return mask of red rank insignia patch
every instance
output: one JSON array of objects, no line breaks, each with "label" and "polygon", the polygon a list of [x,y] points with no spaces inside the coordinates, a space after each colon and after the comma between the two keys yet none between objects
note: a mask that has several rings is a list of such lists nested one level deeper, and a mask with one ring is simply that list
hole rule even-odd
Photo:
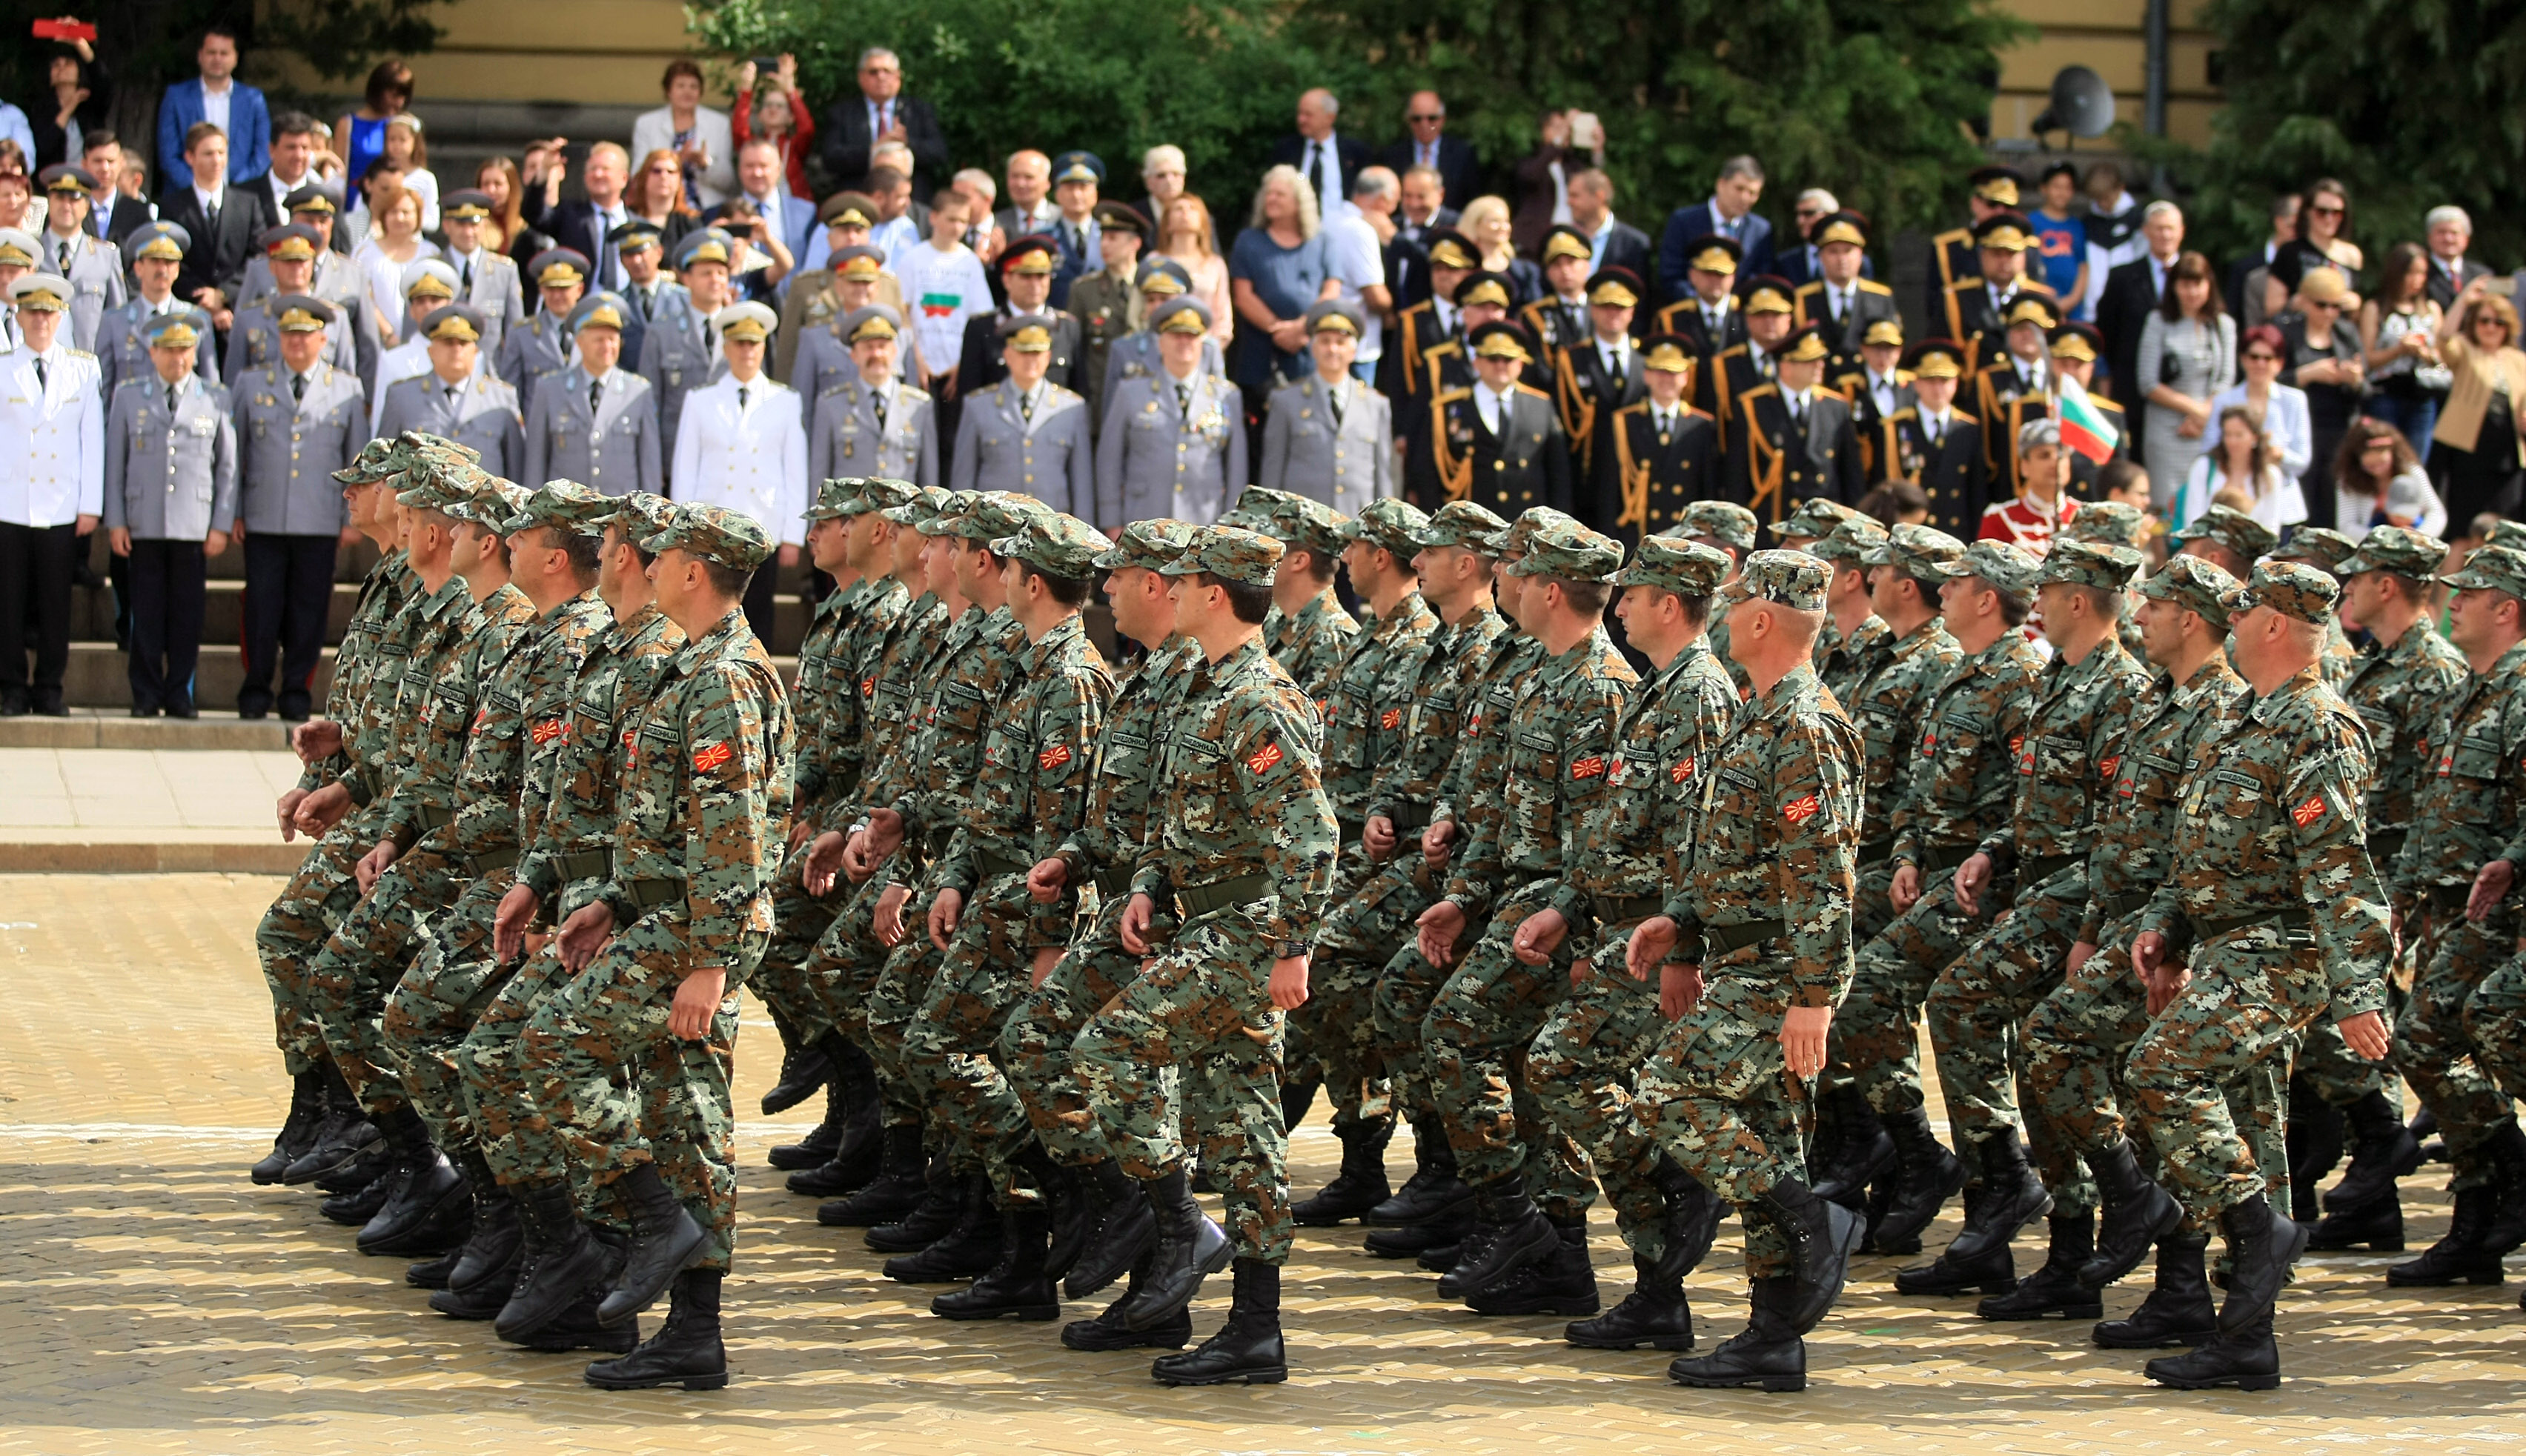
[{"label": "red rank insignia patch", "polygon": [[2113,755],[2100,761],[2099,766],[2100,777],[2109,782],[2116,777],[2121,759],[2121,755]]},{"label": "red rank insignia patch", "polygon": [[1601,756],[1591,755],[1572,763],[1571,777],[1574,781],[1600,777],[1605,773],[1605,761]]},{"label": "red rank insignia patch", "polygon": [[471,731],[478,731],[487,720],[488,712],[486,707],[478,710],[472,725]]},{"label": "red rank insignia patch", "polygon": [[1243,760],[1249,774],[1262,775],[1282,762],[1285,756],[1283,751],[1277,743],[1268,743]]},{"label": "red rank insignia patch", "polygon": [[733,759],[734,751],[727,742],[719,742],[694,751],[692,762],[696,773],[714,772],[724,767]]},{"label": "red rank insignia patch", "polygon": [[2291,811],[2291,817],[2298,828],[2305,828],[2323,815],[2326,807],[2324,802],[2320,796],[2314,796]]},{"label": "red rank insignia patch", "polygon": [[860,689],[863,697],[872,697],[875,680],[873,677],[869,677],[861,678]]},{"label": "red rank insignia patch", "polygon": [[1784,805],[1781,812],[1784,819],[1793,825],[1801,825],[1819,813],[1821,808],[1820,800],[1816,794],[1810,793]]},{"label": "red rank insignia patch", "polygon": [[1680,784],[1686,781],[1694,773],[1695,761],[1694,756],[1689,756],[1670,769],[1670,776],[1673,782]]},{"label": "red rank insignia patch", "polygon": [[1058,743],[1040,751],[1037,756],[1038,769],[1044,771],[1056,769],[1070,762],[1073,755],[1067,745]]},{"label": "red rank insignia patch", "polygon": [[2012,754],[2020,752],[2025,738],[2021,734],[2009,738],[2009,749]]},{"label": "red rank insignia patch", "polygon": [[1399,727],[1402,714],[1399,708],[1387,708],[1380,717],[1380,728],[1385,730],[1392,730]]},{"label": "red rank insignia patch", "polygon": [[532,741],[539,746],[562,736],[566,730],[567,726],[562,719],[549,719],[534,724],[530,730]]}]

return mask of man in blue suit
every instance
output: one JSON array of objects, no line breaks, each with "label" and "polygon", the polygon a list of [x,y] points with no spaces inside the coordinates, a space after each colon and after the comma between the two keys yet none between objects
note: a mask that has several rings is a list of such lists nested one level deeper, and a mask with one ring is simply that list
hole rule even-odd
[{"label": "man in blue suit", "polygon": [[1711,198],[1703,204],[1675,210],[1665,222],[1658,247],[1656,287],[1660,304],[1677,301],[1691,292],[1687,272],[1690,247],[1696,239],[1715,234],[1739,243],[1743,251],[1737,276],[1743,281],[1773,272],[1774,252],[1771,224],[1753,211],[1762,191],[1764,176],[1759,161],[1749,155],[1739,155],[1722,163]]},{"label": "man in blue suit", "polygon": [[192,173],[184,155],[184,138],[192,126],[207,121],[219,126],[228,139],[229,166],[227,180],[235,186],[250,183],[264,176],[270,166],[271,122],[263,92],[232,78],[239,53],[234,32],[222,24],[205,30],[197,50],[198,76],[169,86],[158,111],[158,165],[162,193],[173,193],[192,186]]},{"label": "man in blue suit", "polygon": [[[787,191],[782,155],[774,143],[757,137],[739,147],[736,161],[740,197],[749,203],[765,226],[753,238],[758,247],[775,238],[788,251],[791,273],[799,270],[817,224],[815,203]],[[705,221],[724,226],[730,204],[722,204],[705,213]]]}]

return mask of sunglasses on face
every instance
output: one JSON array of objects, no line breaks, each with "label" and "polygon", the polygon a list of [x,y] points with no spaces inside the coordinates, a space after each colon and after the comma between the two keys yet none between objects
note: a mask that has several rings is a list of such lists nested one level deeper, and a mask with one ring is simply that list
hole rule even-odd
[{"label": "sunglasses on face", "polygon": [[2270,352],[2248,352],[2244,357],[2247,363],[2279,363],[2278,357]]},{"label": "sunglasses on face", "polygon": [[2318,216],[2341,216],[2346,212],[2346,208],[2342,206],[2315,205],[2305,209],[2308,213]]}]

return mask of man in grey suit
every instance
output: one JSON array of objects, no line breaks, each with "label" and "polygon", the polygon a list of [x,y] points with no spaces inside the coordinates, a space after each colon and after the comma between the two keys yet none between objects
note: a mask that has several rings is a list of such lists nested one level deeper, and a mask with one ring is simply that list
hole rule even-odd
[{"label": "man in grey suit", "polygon": [[63,276],[73,289],[69,322],[71,346],[93,353],[105,313],[125,302],[126,292],[121,254],[114,244],[100,240],[83,226],[96,179],[76,166],[57,165],[42,172],[49,206],[35,269]]},{"label": "man in grey suit", "polygon": [[[173,292],[188,240],[180,227],[172,224],[152,222],[134,229],[126,239],[137,294],[103,316],[93,353],[97,356],[102,379],[102,404],[110,405],[121,380],[151,377],[146,329],[156,319],[169,314],[197,312]],[[216,382],[220,377],[208,316],[203,314],[197,322],[196,373],[203,380]]]},{"label": "man in grey suit", "polygon": [[443,259],[459,277],[456,301],[472,305],[483,315],[485,323],[484,352],[498,359],[507,332],[522,324],[526,316],[522,277],[515,260],[481,245],[481,225],[492,216],[492,201],[488,194],[472,188],[449,193],[442,201],[441,218],[446,243]]},{"label": "man in grey suit", "polygon": [[1045,377],[1053,361],[1054,331],[1042,316],[1020,315],[1003,320],[999,339],[1004,377],[966,399],[950,460],[950,490],[1003,490],[1036,496],[1057,511],[1086,519],[1097,495],[1094,453],[1085,398]]},{"label": "man in grey suit", "polygon": [[716,381],[727,370],[721,345],[709,321],[733,301],[730,280],[731,238],[713,228],[687,235],[678,247],[675,264],[682,287],[670,292],[662,291],[645,332],[637,369],[656,392],[665,459],[672,461],[682,405],[687,393]]},{"label": "man in grey suit", "polygon": [[629,304],[610,290],[584,298],[568,322],[578,349],[578,364],[541,381],[529,408],[525,431],[526,469],[521,480],[540,483],[557,478],[576,480],[611,497],[639,492],[663,494],[662,435],[654,391],[646,378],[620,367]]},{"label": "man in grey suit", "polygon": [[[573,361],[573,342],[566,324],[583,296],[591,266],[586,257],[569,248],[550,248],[532,257],[527,270],[538,282],[541,306],[535,315],[507,331],[498,352],[492,355],[498,376],[512,385],[521,398],[530,398],[536,386],[545,377],[563,372]],[[483,329],[489,333],[486,317]]]},{"label": "man in grey suit", "polygon": [[1171,517],[1200,527],[1223,516],[1248,481],[1241,395],[1226,377],[1200,369],[1202,349],[1213,318],[1207,306],[1189,295],[1171,300],[1152,313],[1149,326],[1159,338],[1160,369],[1151,376],[1121,381],[1109,401],[1097,456],[1096,523],[1112,531],[1133,521]]},{"label": "man in grey suit", "polygon": [[1396,467],[1390,407],[1385,396],[1354,378],[1350,372],[1365,323],[1356,305],[1337,299],[1317,303],[1305,316],[1316,373],[1273,391],[1264,428],[1262,464],[1254,483],[1321,501],[1342,515],[1356,517],[1369,501],[1396,495]]},{"label": "man in grey suit", "polygon": [[171,315],[157,322],[148,334],[155,378],[117,392],[105,428],[103,518],[113,553],[126,559],[130,612],[128,672],[132,717],[197,717],[192,692],[203,624],[206,557],[225,553],[237,509],[237,445],[226,388],[199,379],[192,371],[200,336],[192,315]]},{"label": "man in grey suit", "polygon": [[343,325],[330,303],[310,294],[281,294],[268,299],[279,336],[278,358],[230,381],[231,414],[239,451],[239,514],[236,529],[245,553],[242,642],[246,676],[237,699],[240,719],[264,719],[275,707],[274,672],[278,669],[278,711],[286,722],[304,721],[312,711],[312,678],[321,659],[345,511],[332,472],[348,466],[370,437],[363,385],[354,375],[327,361],[328,331]]},{"label": "man in grey suit", "polygon": [[515,388],[476,368],[484,322],[477,309],[462,304],[442,307],[423,322],[422,335],[429,341],[430,373],[390,385],[376,433],[387,439],[415,429],[453,440],[478,450],[483,470],[515,481],[526,464],[523,427]]},{"label": "man in grey suit", "polygon": [[852,352],[857,377],[834,385],[812,409],[809,438],[809,481],[837,477],[870,477],[909,480],[924,486],[937,484],[938,453],[933,400],[927,392],[898,380],[898,348],[904,333],[902,317],[890,307],[880,304],[861,307],[838,322]]},{"label": "man in grey suit", "polygon": [[[247,372],[269,366],[278,358],[280,338],[273,306],[278,297],[309,294],[321,243],[313,229],[293,223],[268,229],[261,241],[278,291],[251,305],[239,306],[232,314],[222,377],[232,381]],[[359,362],[349,326],[327,330],[326,356],[336,367],[356,374]]]}]

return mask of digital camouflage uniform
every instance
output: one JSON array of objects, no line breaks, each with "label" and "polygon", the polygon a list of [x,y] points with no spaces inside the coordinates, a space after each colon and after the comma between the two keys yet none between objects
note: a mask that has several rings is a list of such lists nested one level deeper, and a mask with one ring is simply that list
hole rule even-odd
[{"label": "digital camouflage uniform", "polygon": [[[1883,670],[1894,653],[1894,642],[1891,628],[1873,612],[1845,636],[1829,617],[1820,631],[1813,655],[1820,678],[1848,713],[1862,683]],[[1844,570],[1867,571],[1869,555],[1889,538],[1887,531],[1872,520],[1861,518],[1831,526],[1827,534],[1803,549],[1832,564],[1837,575]]]},{"label": "digital camouflage uniform", "polygon": [[[1919,715],[1937,689],[1962,663],[1962,651],[1935,615],[1905,636],[1889,637],[1885,657],[1845,693],[1828,680],[1844,712],[1861,731],[1866,757],[1864,789],[1870,809],[1859,853],[1860,891],[1855,910],[1854,937],[1863,946],[1894,919],[1889,896],[1893,873],[1894,820],[1923,732]],[[1964,543],[1925,526],[1899,526],[1888,540],[1869,548],[1868,567],[1892,566],[1925,579],[1963,555]]]},{"label": "digital camouflage uniform", "polygon": [[1335,677],[1360,628],[1329,585],[1284,621],[1279,637],[1270,644],[1270,653],[1318,705],[1320,715],[1330,696]]}]

